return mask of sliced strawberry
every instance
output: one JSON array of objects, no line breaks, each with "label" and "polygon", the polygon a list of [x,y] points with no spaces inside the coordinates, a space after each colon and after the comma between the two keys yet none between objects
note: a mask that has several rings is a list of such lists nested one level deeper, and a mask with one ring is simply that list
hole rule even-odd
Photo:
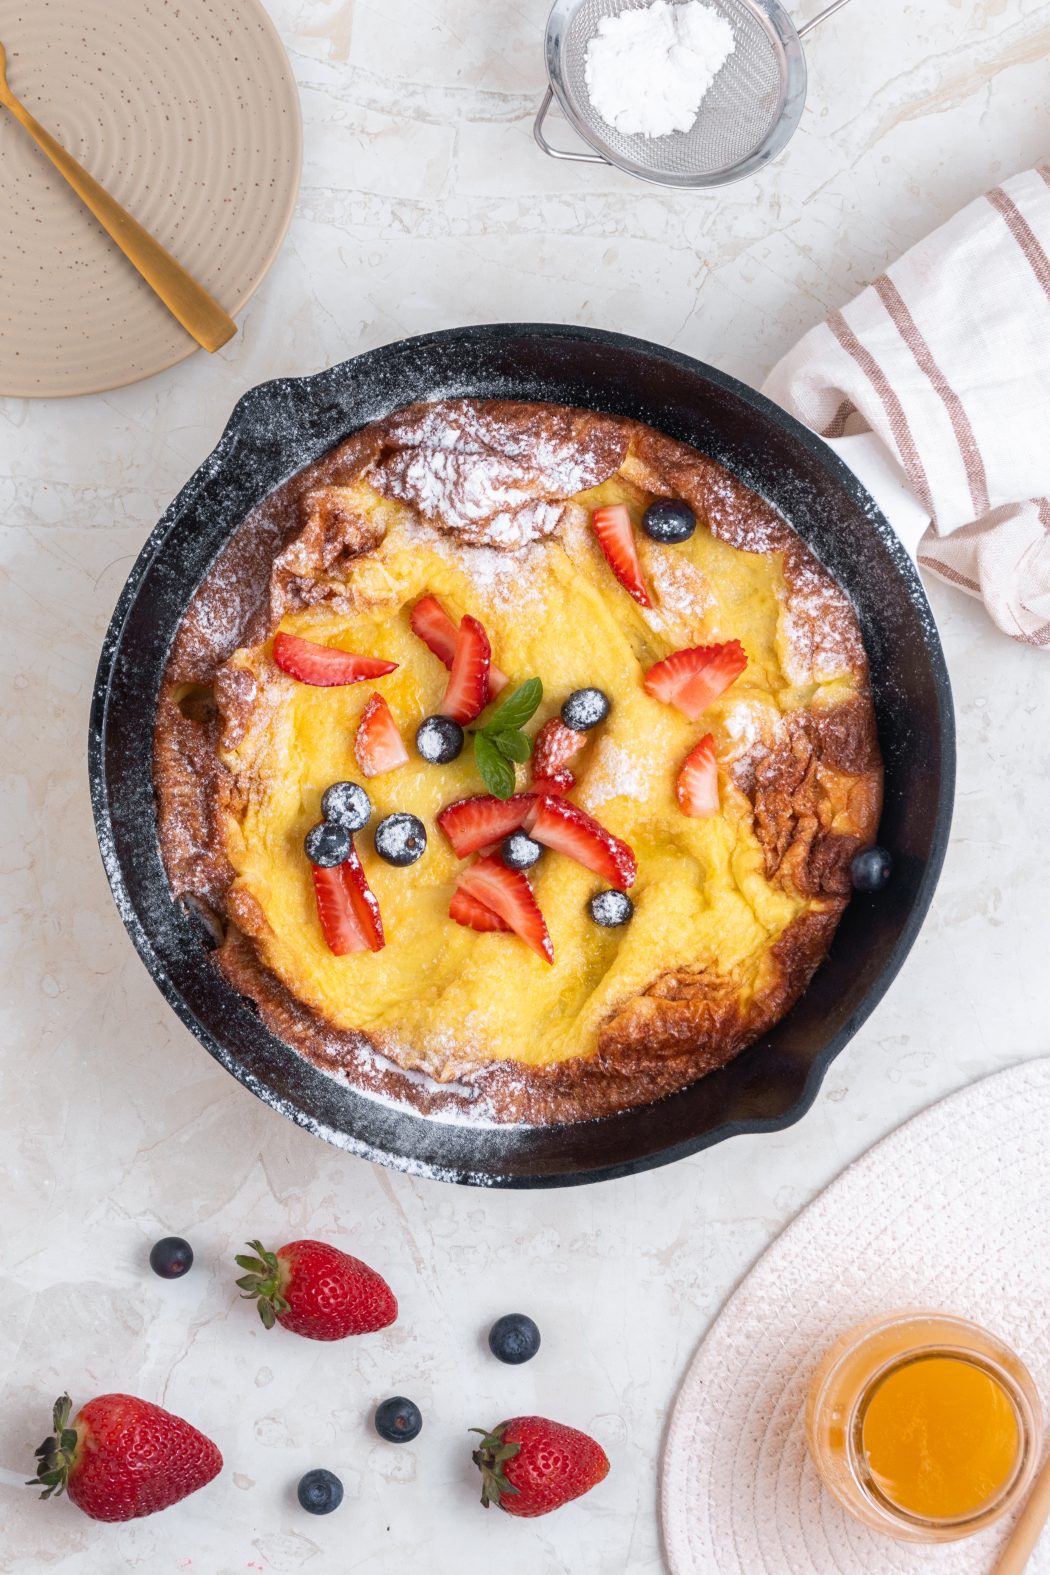
[{"label": "sliced strawberry", "polygon": [[483,626],[470,615],[464,615],[457,638],[456,649],[444,698],[439,707],[439,713],[463,725],[474,719],[487,704],[490,660],[490,645]]},{"label": "sliced strawberry", "polygon": [[746,653],[739,641],[733,640],[726,643],[688,648],[675,652],[654,666],[646,673],[643,683],[647,692],[664,702],[673,705],[694,720],[742,674],[747,665]]},{"label": "sliced strawberry", "polygon": [[304,639],[285,633],[279,633],[274,637],[273,655],[276,665],[284,672],[304,683],[314,686],[338,686],[381,677],[394,671],[399,664],[350,652]]},{"label": "sliced strawberry", "polygon": [[343,866],[327,867],[311,866],[317,909],[323,932],[330,951],[339,956],[369,950],[369,944],[351,903],[349,891],[343,876]]},{"label": "sliced strawberry", "polygon": [[479,860],[460,874],[458,881],[459,889],[503,920],[538,955],[552,965],[554,959],[554,951],[544,918],[535,900],[531,886],[524,873],[508,869],[498,859],[487,857]]},{"label": "sliced strawberry", "polygon": [[506,836],[523,825],[535,802],[534,794],[526,793],[502,800],[490,795],[479,795],[456,802],[446,807],[437,817],[438,823],[458,857],[464,858],[483,848],[497,844]]},{"label": "sliced strawberry", "polygon": [[530,835],[544,845],[567,855],[606,879],[612,885],[624,890],[633,884],[637,873],[637,861],[632,849],[579,807],[558,797],[538,798],[536,812],[531,818]]},{"label": "sliced strawberry", "polygon": [[652,603],[643,578],[630,515],[625,505],[617,504],[593,510],[591,524],[603,552],[614,574],[631,596],[642,606],[648,608]]},{"label": "sliced strawberry", "polygon": [[[413,631],[446,667],[451,669],[455,653],[458,636],[456,625],[436,597],[429,595],[422,598],[413,608],[410,617],[410,625]],[[490,661],[489,672],[488,699],[493,699],[509,682],[509,678]]]},{"label": "sliced strawberry", "polygon": [[563,769],[554,772],[549,776],[536,778],[532,785],[532,791],[538,794],[545,794],[557,796],[563,796],[569,793],[576,785],[576,779],[571,771]]},{"label": "sliced strawberry", "polygon": [[717,768],[713,735],[707,734],[692,750],[683,764],[678,777],[676,791],[679,804],[686,815],[697,818],[706,818],[718,813],[719,803]]},{"label": "sliced strawberry", "polygon": [[369,778],[388,772],[407,763],[409,758],[387,701],[377,693],[373,693],[366,704],[358,726],[354,748],[357,761],[363,774]]},{"label": "sliced strawberry", "polygon": [[369,949],[376,953],[384,947],[385,939],[378,901],[369,886],[355,848],[352,843],[350,855],[339,867],[351,906]]},{"label": "sliced strawberry", "polygon": [[587,734],[568,728],[557,715],[545,722],[534,740],[531,764],[533,775],[537,778],[549,778],[559,771],[586,746]]},{"label": "sliced strawberry", "polygon": [[511,927],[496,913],[466,891],[457,887],[450,901],[449,908],[449,916],[460,925],[482,932],[498,931],[509,932]]},{"label": "sliced strawberry", "polygon": [[458,634],[455,624],[435,596],[427,595],[415,604],[410,615],[410,626],[412,630],[447,668],[451,668],[455,652]]}]

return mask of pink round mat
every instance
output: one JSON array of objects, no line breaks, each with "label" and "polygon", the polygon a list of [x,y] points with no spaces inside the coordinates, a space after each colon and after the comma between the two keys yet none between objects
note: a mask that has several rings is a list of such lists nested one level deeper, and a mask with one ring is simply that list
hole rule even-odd
[{"label": "pink round mat", "polygon": [[[661,1507],[667,1560],[677,1575],[986,1575],[1009,1528],[997,1528],[956,1544],[928,1548],[894,1542],[851,1520],[823,1489],[806,1450],[802,1420],[808,1384],[823,1350],[845,1329],[873,1314],[911,1306],[951,1311],[986,1325],[1018,1350],[1032,1372],[1046,1405],[1050,1400],[1050,1060],[1040,1059],[992,1076],[935,1105],[883,1140],[835,1180],[779,1237],[726,1304],[694,1358],[676,1401],[663,1452]],[[1030,1563],[1030,1575],[1050,1575],[1050,1529]]]}]

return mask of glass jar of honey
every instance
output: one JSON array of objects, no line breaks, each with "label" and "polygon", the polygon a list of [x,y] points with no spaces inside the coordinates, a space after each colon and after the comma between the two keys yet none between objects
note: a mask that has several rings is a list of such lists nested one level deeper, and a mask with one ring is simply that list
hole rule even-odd
[{"label": "glass jar of honey", "polygon": [[845,1508],[868,1525],[903,1540],[926,1543],[954,1541],[982,1529],[1008,1512],[1026,1492],[1041,1454],[1042,1410],[1034,1383],[1020,1359],[994,1335],[963,1319],[936,1313],[901,1313],[872,1320],[848,1332],[827,1352],[815,1375],[807,1402],[806,1427],[810,1452],[825,1484]]}]

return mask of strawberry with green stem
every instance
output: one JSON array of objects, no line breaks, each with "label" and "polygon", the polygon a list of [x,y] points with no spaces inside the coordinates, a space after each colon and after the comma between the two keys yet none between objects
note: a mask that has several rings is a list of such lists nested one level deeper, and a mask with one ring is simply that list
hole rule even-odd
[{"label": "strawberry with green stem", "polygon": [[583,1432],[540,1416],[514,1417],[489,1430],[476,1428],[470,1430],[481,1434],[482,1441],[471,1457],[482,1473],[482,1503],[486,1508],[493,1504],[512,1515],[528,1519],[548,1513],[588,1492],[606,1477],[611,1467],[602,1447]]},{"label": "strawberry with green stem", "polygon": [[105,1394],[86,1403],[73,1418],[71,1398],[66,1393],[56,1402],[53,1413],[53,1432],[36,1451],[38,1470],[32,1484],[42,1486],[41,1499],[65,1495],[93,1520],[118,1523],[154,1513],[176,1503],[206,1485],[222,1470],[223,1458],[215,1444],[191,1424],[160,1407],[128,1394]]},{"label": "strawberry with green stem", "polygon": [[361,1260],[317,1240],[299,1240],[270,1252],[258,1241],[249,1242],[253,1255],[236,1255],[236,1264],[247,1272],[237,1280],[243,1299],[255,1299],[263,1326],[269,1329],[276,1324],[307,1338],[329,1341],[376,1331],[395,1322],[399,1310],[396,1299],[383,1277]]}]

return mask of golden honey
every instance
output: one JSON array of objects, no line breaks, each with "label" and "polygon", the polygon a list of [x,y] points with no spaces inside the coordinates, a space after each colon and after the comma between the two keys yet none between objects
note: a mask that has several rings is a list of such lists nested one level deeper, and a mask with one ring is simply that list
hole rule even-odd
[{"label": "golden honey", "polygon": [[994,1336],[966,1320],[938,1314],[913,1314],[873,1320],[842,1337],[823,1358],[812,1383],[806,1412],[809,1448],[825,1484],[848,1511],[872,1526],[904,1540],[931,1542],[954,1540],[990,1525],[1016,1503],[1029,1484],[1039,1454],[1042,1424],[1040,1403],[1030,1377],[1019,1358]]},{"label": "golden honey", "polygon": [[995,1498],[1016,1469],[1021,1435],[1013,1404],[1001,1384],[990,1373],[970,1360],[950,1355],[932,1355],[906,1361],[888,1373],[870,1393],[861,1422],[861,1447],[874,1485],[890,1503],[912,1515],[933,1520],[969,1517]]}]

